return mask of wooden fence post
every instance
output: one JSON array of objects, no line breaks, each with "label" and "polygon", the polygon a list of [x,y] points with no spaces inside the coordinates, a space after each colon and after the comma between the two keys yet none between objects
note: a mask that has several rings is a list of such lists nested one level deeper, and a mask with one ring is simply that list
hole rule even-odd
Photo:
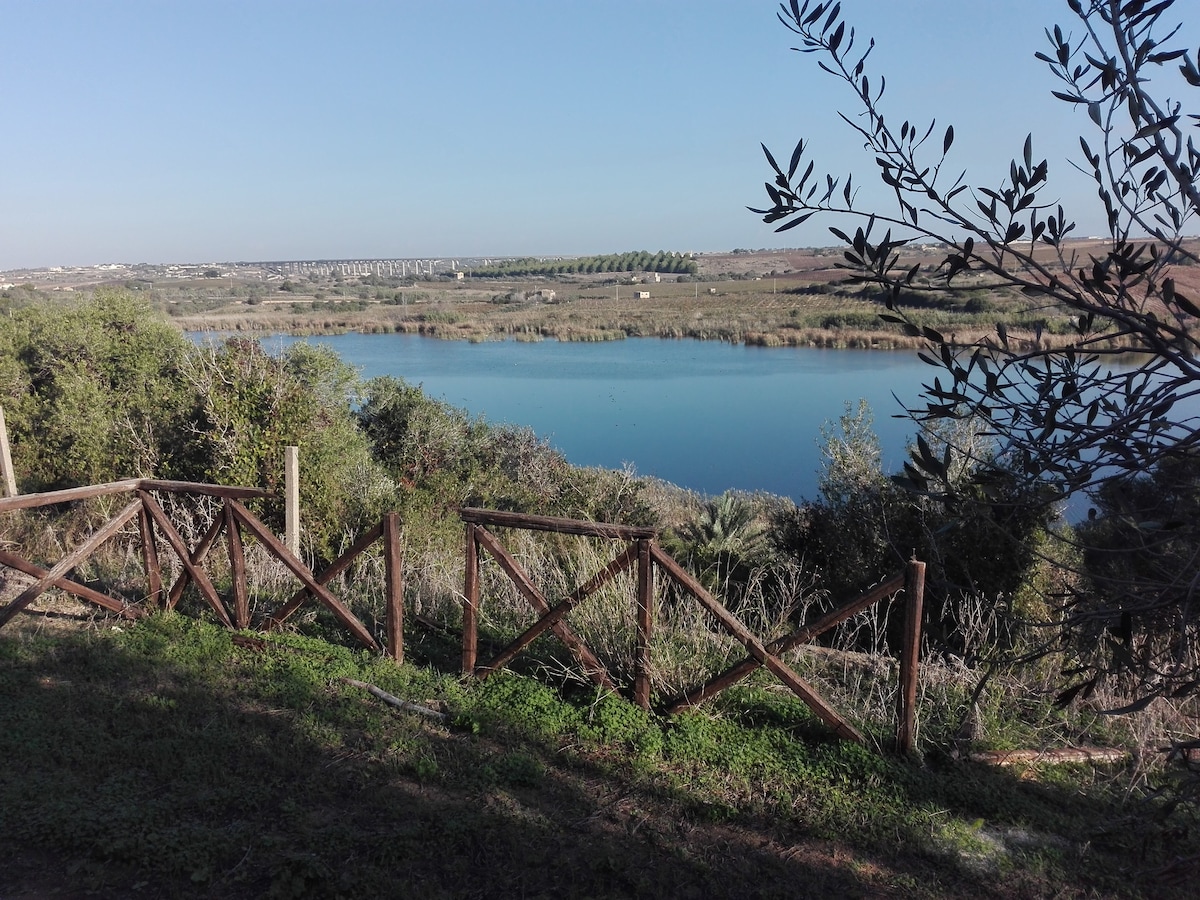
[{"label": "wooden fence post", "polygon": [[462,675],[473,675],[477,658],[477,622],[478,606],[480,597],[478,544],[475,523],[466,523],[464,589],[463,604]]},{"label": "wooden fence post", "polygon": [[905,579],[906,610],[900,664],[900,689],[898,701],[898,718],[896,734],[896,751],[901,754],[907,754],[912,751],[915,735],[915,712],[918,681],[926,563],[913,559],[908,563]]},{"label": "wooden fence post", "polygon": [[654,616],[653,600],[654,590],[654,572],[649,540],[640,538],[637,542],[638,554],[637,620],[637,630],[634,665],[634,702],[647,711],[650,707],[650,645]]},{"label": "wooden fence post", "polygon": [[157,551],[152,519],[144,504],[139,511],[139,526],[143,552],[143,558],[147,581],[147,602],[152,607],[160,607],[163,603],[164,597],[161,566]]},{"label": "wooden fence post", "polygon": [[285,530],[284,543],[293,556],[299,559],[300,547],[299,471],[298,446],[286,446],[284,450],[285,454]]},{"label": "wooden fence post", "polygon": [[3,479],[6,496],[14,497],[18,494],[3,409],[0,406],[0,475]]},{"label": "wooden fence post", "polygon": [[226,534],[231,572],[233,617],[236,627],[240,629],[249,627],[249,604],[243,543],[241,539],[240,527],[227,500],[223,506],[222,513]]},{"label": "wooden fence post", "polygon": [[399,520],[398,512],[388,512],[383,521],[383,535],[387,602],[386,623],[387,653],[398,663],[404,662],[403,632],[403,578]]}]

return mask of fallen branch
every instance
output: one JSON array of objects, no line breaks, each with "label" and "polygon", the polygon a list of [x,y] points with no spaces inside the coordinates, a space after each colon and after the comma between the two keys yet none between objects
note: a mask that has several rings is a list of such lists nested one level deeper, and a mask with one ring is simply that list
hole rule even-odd
[{"label": "fallen branch", "polygon": [[1035,750],[980,751],[970,754],[970,761],[999,766],[1042,763],[1061,764],[1089,762],[1096,763],[1109,763],[1120,762],[1129,756],[1128,751],[1112,748],[1088,747]]},{"label": "fallen branch", "polygon": [[423,614],[418,613],[409,617],[414,621],[431,630],[450,636],[458,638],[460,633],[442,623],[436,621]]},{"label": "fallen branch", "polygon": [[400,710],[424,716],[443,723],[447,721],[449,717],[445,714],[421,705],[402,700],[372,684],[345,677],[343,681],[354,686],[362,688],[384,702]]}]

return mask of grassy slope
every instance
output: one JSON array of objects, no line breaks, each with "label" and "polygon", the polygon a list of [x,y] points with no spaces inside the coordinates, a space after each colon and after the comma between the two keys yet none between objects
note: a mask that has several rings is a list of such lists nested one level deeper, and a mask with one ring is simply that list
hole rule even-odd
[{"label": "grassy slope", "polygon": [[[692,715],[665,724],[618,700],[583,695],[570,702],[533,680],[509,674],[466,684],[428,668],[401,666],[311,639],[276,635],[262,651],[239,646],[222,630],[172,614],[135,626],[107,624],[46,632],[55,620],[21,615],[0,637],[0,859],[0,898],[49,895],[117,897],[400,896],[440,897],[1119,896],[1187,896],[1185,890],[1149,873],[1182,852],[1196,853],[1195,840],[1173,846],[1124,806],[1105,778],[1088,771],[1038,778],[960,764],[921,767],[825,740],[794,704],[765,705],[753,690],[729,701],[724,718]],[[396,711],[341,680],[348,676],[377,684],[400,697],[443,704],[453,717],[447,727]]]}]

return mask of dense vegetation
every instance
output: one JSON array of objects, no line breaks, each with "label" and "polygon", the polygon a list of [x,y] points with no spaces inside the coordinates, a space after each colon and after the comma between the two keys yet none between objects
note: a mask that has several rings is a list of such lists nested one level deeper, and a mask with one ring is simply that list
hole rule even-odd
[{"label": "dense vegetation", "polygon": [[[610,474],[576,469],[526,429],[490,426],[388,377],[362,384],[353,370],[326,348],[297,344],[278,356],[269,355],[256,341],[236,339],[198,346],[128,293],[102,293],[80,304],[23,306],[0,322],[0,400],[6,412],[16,468],[24,492],[145,476],[280,488],[284,445],[300,445],[306,466],[301,501],[307,512],[309,552],[327,559],[341,537],[377,520],[385,509],[399,509],[414,521],[438,520],[460,505],[476,504],[504,509],[538,509],[553,514],[624,518],[638,517],[637,501],[605,487]],[[277,519],[282,510],[270,506],[265,513]]]},{"label": "dense vegetation", "polygon": [[[536,822],[532,837],[563,833],[603,808],[608,791],[635,797],[656,843],[645,862],[675,872],[659,852],[711,853],[715,825],[751,835],[766,827],[781,847],[802,844],[806,835],[849,836],[858,852],[883,855],[888,874],[836,884],[937,894],[985,890],[986,873],[1020,874],[1017,891],[1049,892],[1084,878],[1097,890],[1118,893],[1115,871],[1165,865],[1173,852],[1162,836],[1189,820],[1187,805],[1160,822],[1161,805],[1137,806],[1145,841],[1133,858],[1108,850],[1094,822],[1130,813],[1107,780],[1131,798],[1175,783],[1175,774],[1141,754],[1187,734],[1184,703],[1164,703],[1120,720],[1098,714],[1120,698],[1102,688],[1069,711],[1054,706],[1064,670],[1097,649],[1082,644],[1023,668],[1011,664],[1058,640],[1058,578],[1085,578],[1117,590],[1127,567],[1162,563],[1137,555],[1118,532],[1108,539],[1130,552],[1098,562],[1057,559],[1044,539],[1046,519],[905,491],[882,475],[867,411],[853,409],[827,429],[821,497],[805,506],[766,496],[698,497],[621,472],[575,468],[527,430],[489,426],[392,377],[363,382],[329,351],[298,344],[276,357],[246,339],[194,345],[140,300],[120,292],[82,301],[14,305],[0,321],[0,400],[8,419],[20,485],[26,491],[143,475],[277,487],[284,444],[300,444],[303,456],[304,555],[317,564],[334,556],[388,509],[402,512],[411,664],[398,668],[345,651],[334,623],[314,612],[260,655],[205,625],[168,617],[128,630],[42,639],[21,631],[0,633],[1,741],[10,759],[22,747],[62,746],[18,778],[0,778],[0,807],[20,818],[7,839],[71,849],[94,884],[194,882],[197,895],[365,891],[376,896],[394,860],[365,821],[394,823],[369,796],[435,797],[410,836],[460,852],[500,821]],[[462,536],[455,509],[466,504],[657,527],[667,548],[759,633],[772,638],[896,570],[913,552],[930,562],[919,749],[930,772],[848,746],[830,746],[801,705],[763,676],[701,714],[666,721],[591,690],[554,642],[540,641],[512,676],[463,687],[451,677],[461,581]],[[792,664],[861,727],[875,751],[889,746],[894,702],[893,609],[861,614]],[[683,599],[660,587],[653,693],[662,699],[733,660],[740,649]],[[1138,763],[1106,774],[1045,775],[1009,802],[998,799],[1016,783],[960,762],[975,749],[1103,743],[1130,749]],[[606,562],[582,540],[532,541],[510,534],[510,548],[549,596],[558,596]],[[630,674],[628,583],[572,613],[571,624],[621,681]],[[103,503],[4,518],[3,539],[52,554],[105,510]],[[342,677],[367,679],[404,696],[438,699],[453,715],[445,729],[390,716],[353,698]],[[528,625],[529,609],[497,573],[486,570],[483,643],[494,646]],[[722,853],[686,870],[705,893],[745,894],[724,872],[790,872],[779,850],[742,865]],[[583,867],[578,884],[553,883],[569,894],[647,891],[659,882],[614,883],[610,864],[564,838],[562,850]],[[99,759],[136,757],[150,803],[122,793],[133,775],[103,770],[93,791],[60,777],[95,749]],[[379,569],[368,560],[335,585],[365,622],[380,621]],[[117,551],[77,574],[116,589],[136,576],[137,561]],[[83,795],[98,822],[123,822],[121,841],[77,840]],[[260,610],[287,584],[250,548]],[[30,706],[29,679],[96,684],[96,696],[48,692]],[[412,890],[475,884],[432,864],[414,871]],[[235,763],[231,748],[272,746],[281,774],[262,783],[259,751]],[[233,826],[244,866],[205,835]],[[63,702],[78,715],[78,739],[68,743],[60,731]],[[1018,851],[1021,827],[1059,835]],[[282,720],[244,721],[246,709],[284,710]],[[114,705],[130,711],[120,736],[107,731]],[[285,818],[288,827],[258,823],[248,806]],[[192,749],[181,781],[175,741]],[[268,501],[259,511],[280,526],[280,509]],[[290,802],[274,786],[304,784]],[[334,768],[325,787],[309,766]],[[947,473],[968,490],[970,471]]]},{"label": "dense vegetation", "polygon": [[[1006,504],[1021,515],[1086,495],[1099,500],[1086,527],[1064,534],[1064,553],[1083,553],[1082,579],[1062,584],[1065,644],[1103,644],[1109,652],[1082,662],[1064,699],[1117,682],[1135,706],[1200,692],[1200,618],[1193,600],[1199,579],[1194,554],[1200,535],[1194,518],[1200,418],[1187,406],[1200,395],[1200,312],[1190,269],[1200,262],[1192,232],[1200,209],[1200,157],[1192,131],[1200,116],[1185,113],[1200,78],[1175,1],[1067,0],[1066,24],[1045,29],[1046,46],[1036,53],[1059,89],[1050,93],[1078,114],[1080,158],[1072,164],[1092,181],[1106,233],[1082,255],[1068,237],[1088,212],[1059,203],[1050,160],[1035,153],[1035,135],[1029,133],[999,180],[980,181],[957,161],[955,126],[911,119],[886,101],[886,76],[871,70],[875,41],[857,30],[838,2],[790,1],[777,14],[802,53],[815,55],[819,71],[846,90],[848,109],[840,115],[863,143],[863,167],[885,187],[886,201],[861,203],[862,171],[820,174],[807,141],[799,139],[783,167],[766,146],[768,206],[755,211],[782,232],[820,215],[844,246],[844,267],[853,281],[874,286],[886,299],[886,318],[927,343],[922,357],[936,373],[909,416],[946,445],[937,454],[922,444],[902,478],[908,489],[959,505],[966,499],[987,510]],[[981,274],[1028,299],[1030,313],[1052,306],[1070,317],[1072,337],[1053,343],[1012,339],[1003,321],[969,337],[929,325],[923,311],[965,280]],[[902,261],[901,249],[915,241],[929,241],[940,250],[931,262]]]},{"label": "dense vegetation", "polygon": [[[25,492],[144,476],[254,485],[277,491],[282,484],[282,446],[301,446],[305,553],[315,561],[330,560],[390,509],[403,514],[410,555],[428,569],[447,567],[432,559],[461,552],[456,509],[465,505],[655,526],[670,550],[731,604],[768,628],[787,622],[800,609],[820,611],[898,570],[914,555],[928,562],[927,634],[933,651],[983,664],[1058,641],[1056,593],[1085,583],[1097,592],[1119,591],[1129,572],[1185,559],[1186,546],[1158,541],[1142,552],[1117,525],[1084,525],[1094,543],[1123,549],[1076,558],[1046,537],[1059,528],[1045,510],[1007,501],[1003,482],[975,485],[972,466],[959,465],[945,475],[957,488],[953,494],[921,495],[885,477],[867,409],[852,410],[824,431],[825,465],[817,500],[799,506],[784,498],[730,495],[705,499],[639,479],[630,473],[575,467],[527,429],[488,425],[392,377],[364,382],[327,348],[296,344],[276,356],[244,338],[196,345],[126,293],[102,293],[86,303],[16,307],[0,324],[2,394],[20,485]],[[1148,476],[1137,497],[1192,503],[1187,471]],[[893,636],[885,618],[845,641],[850,650],[889,651]],[[963,440],[961,432],[920,440],[914,460],[939,459],[945,442]],[[280,504],[267,500],[259,512],[281,527]],[[1102,502],[1127,509],[1135,499],[1113,491]],[[1090,641],[1067,648],[1087,658]]]}]

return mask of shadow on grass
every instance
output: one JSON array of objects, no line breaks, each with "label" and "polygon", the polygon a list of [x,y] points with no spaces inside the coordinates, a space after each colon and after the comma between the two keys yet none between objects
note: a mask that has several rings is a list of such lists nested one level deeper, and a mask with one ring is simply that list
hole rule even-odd
[{"label": "shadow on grass", "polygon": [[[529,690],[511,720],[503,720],[506,684],[491,686],[492,708],[451,680],[409,667],[392,667],[352,650],[300,640],[259,653],[233,645],[227,632],[171,616],[131,627],[40,637],[0,634],[0,851],[0,896],[197,897],[598,897],[1019,896],[1046,886],[1034,877],[1010,889],[992,873],[950,864],[918,849],[916,826],[900,812],[881,816],[876,794],[1014,825],[1053,816],[1063,794],[995,771],[945,777],[832,744],[806,745],[773,728],[709,725],[702,716],[644,730],[664,743],[639,757],[610,740],[577,741],[538,718],[584,716],[543,689]],[[474,710],[447,728],[394,711],[339,680],[360,676],[419,701],[432,694]],[[861,794],[862,808],[819,817],[821,803],[852,803]],[[754,770],[753,756],[769,752],[780,770]],[[813,791],[800,789],[802,766],[821,777]]]},{"label": "shadow on grass", "polygon": [[[756,897],[863,894],[869,888],[851,867],[726,826],[658,821],[660,803],[612,774],[567,761],[547,760],[541,750],[436,727],[376,708],[370,698],[353,697],[301,668],[246,659],[215,629],[183,653],[171,633],[130,642],[108,631],[32,639],[0,633],[0,751],[7,763],[0,772],[0,846],[9,864],[0,867],[0,897],[87,894],[100,897],[419,896],[423,897],[594,896]],[[264,690],[255,673],[266,669],[275,686]],[[389,720],[376,733],[369,729],[375,718]]]}]

